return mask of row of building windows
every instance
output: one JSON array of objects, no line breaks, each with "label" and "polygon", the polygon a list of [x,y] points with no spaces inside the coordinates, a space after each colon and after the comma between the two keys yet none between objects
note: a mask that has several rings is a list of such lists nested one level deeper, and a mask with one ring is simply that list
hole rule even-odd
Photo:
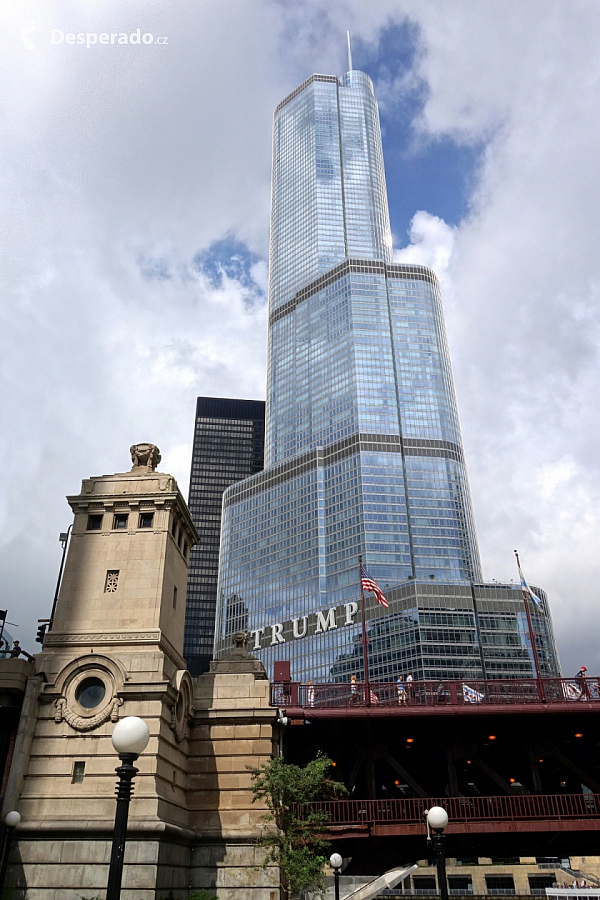
[{"label": "row of building windows", "polygon": [[[112,520],[112,530],[127,530],[129,521],[129,513],[114,513]],[[102,530],[104,516],[101,514],[89,514],[87,522],[87,530],[90,531]],[[154,513],[150,512],[140,512],[138,519],[137,529],[148,529],[153,527]]]},{"label": "row of building windows", "polygon": [[[184,557],[187,557],[189,547],[184,535],[183,529],[179,527],[177,521],[173,519],[171,530],[173,537]],[[129,513],[115,513],[112,518],[111,530],[128,530],[130,515]],[[136,529],[151,529],[154,524],[154,512],[143,512],[139,512]],[[89,514],[87,521],[87,531],[101,531],[104,523],[104,514]]]}]

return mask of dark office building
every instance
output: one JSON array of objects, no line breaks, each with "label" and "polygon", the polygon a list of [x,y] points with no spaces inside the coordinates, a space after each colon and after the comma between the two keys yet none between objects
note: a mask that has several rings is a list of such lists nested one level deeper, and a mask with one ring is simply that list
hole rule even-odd
[{"label": "dark office building", "polygon": [[[190,673],[195,677],[208,669],[213,649],[221,519],[222,494],[228,486],[262,470],[264,457],[265,402],[261,401],[199,397],[197,402],[189,497],[189,506],[200,537],[199,544],[191,550],[187,595],[184,646],[184,653]],[[240,628],[247,624],[240,619]]]}]

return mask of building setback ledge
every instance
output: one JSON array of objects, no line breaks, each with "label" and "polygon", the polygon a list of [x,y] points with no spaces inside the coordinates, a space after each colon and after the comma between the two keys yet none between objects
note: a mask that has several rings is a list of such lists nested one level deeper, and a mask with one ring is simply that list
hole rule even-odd
[{"label": "building setback ledge", "polygon": [[[114,820],[97,820],[58,819],[52,820],[21,821],[16,830],[20,840],[25,840],[29,837],[52,836],[58,838],[63,837],[77,840],[79,833],[84,832],[87,840],[95,835],[110,840],[114,831]],[[198,838],[198,834],[193,830],[170,823],[158,820],[130,821],[127,827],[127,836],[128,840],[140,837],[147,840],[152,838],[159,839],[163,837],[181,842],[191,843]]]}]

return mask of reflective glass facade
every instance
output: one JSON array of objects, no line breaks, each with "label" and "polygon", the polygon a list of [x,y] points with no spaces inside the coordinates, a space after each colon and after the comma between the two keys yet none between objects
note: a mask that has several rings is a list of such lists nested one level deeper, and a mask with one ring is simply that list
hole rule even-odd
[{"label": "reflective glass facade", "polygon": [[270,264],[270,307],[273,311],[295,295],[298,290],[348,257],[392,261],[392,247],[378,110],[370,78],[362,72],[354,71],[341,78],[314,74],[276,108],[274,124]]},{"label": "reflective glass facade", "polygon": [[[243,622],[252,635],[252,647],[269,668],[275,659],[291,659],[294,680],[326,680],[348,677],[348,666],[358,675],[358,555],[392,602],[384,622],[372,621],[372,679],[394,679],[409,666],[422,677],[445,677],[481,669],[487,635],[478,623],[474,588],[482,579],[438,282],[434,272],[422,266],[393,264],[377,106],[369,76],[353,71],[342,77],[313,76],[281,103],[275,114],[269,303],[270,307],[265,471],[229,488],[224,494],[215,652],[219,655],[229,648],[233,631]],[[430,621],[418,601],[434,582],[438,609],[456,608],[456,589],[471,604],[460,623]],[[510,646],[508,631],[499,628],[488,636],[508,635],[496,647]],[[513,652],[514,674],[521,674],[522,658]],[[541,637],[552,643],[550,630]]]},{"label": "reflective glass facade", "polygon": [[189,496],[189,507],[200,538],[198,544],[191,550],[187,590],[184,642],[184,654],[190,674],[196,676],[207,670],[213,653],[222,499],[224,490],[232,484],[262,470],[264,455],[264,429],[265,403],[260,401],[199,397],[197,401]]},{"label": "reflective glass facade", "polygon": [[[415,680],[505,678],[534,676],[534,666],[521,590],[517,585],[485,584],[448,584],[413,582],[387,592],[390,609],[387,613],[373,601],[367,601],[367,628],[369,639],[369,675],[375,681],[390,681],[390,673],[413,674]],[[530,608],[542,676],[555,676],[560,670],[545,592],[540,588],[534,588],[545,609]],[[365,679],[360,629],[353,625],[351,639],[332,665],[329,681],[347,682],[354,673],[359,681]]]}]

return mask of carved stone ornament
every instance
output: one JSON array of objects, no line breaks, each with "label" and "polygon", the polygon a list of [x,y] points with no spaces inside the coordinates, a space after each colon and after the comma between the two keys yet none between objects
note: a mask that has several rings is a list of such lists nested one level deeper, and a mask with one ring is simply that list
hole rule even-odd
[{"label": "carved stone ornament", "polygon": [[159,449],[156,445],[148,443],[142,443],[130,446],[131,457],[133,465],[132,470],[143,467],[148,471],[154,471],[161,460],[161,455]]},{"label": "carved stone ornament", "polygon": [[64,720],[75,730],[83,732],[92,730],[109,720],[114,723],[118,721],[119,712],[119,708],[124,702],[122,698],[117,697],[98,714],[90,718],[81,716],[74,713],[69,707],[67,701],[64,697],[61,697],[54,702],[56,710],[54,718],[56,723],[60,723]]},{"label": "carved stone ornament", "polygon": [[178,670],[172,680],[172,684],[177,692],[176,700],[171,709],[171,716],[170,727],[174,734],[176,742],[180,743],[188,738],[189,734],[189,722],[192,710],[192,701],[193,689],[190,674],[185,670]]},{"label": "carved stone ornament", "polygon": [[246,650],[246,645],[248,638],[248,634],[244,631],[237,631],[232,635],[232,639],[234,646],[235,650]]},{"label": "carved stone ornament", "polygon": [[45,639],[45,643],[64,643],[87,644],[94,643],[98,644],[112,642],[124,643],[129,642],[152,642],[159,641],[161,637],[161,631],[151,631],[147,632],[129,632],[107,633],[94,633],[88,632],[81,634],[70,634],[60,633],[47,635]]},{"label": "carved stone ornament", "polygon": [[210,674],[246,674],[253,673],[256,679],[266,680],[267,676],[265,668],[260,660],[248,652],[247,647],[248,634],[241,630],[232,634],[231,638],[234,645],[233,649],[223,657],[210,661]]},{"label": "carved stone ornament", "polygon": [[189,728],[186,715],[184,715],[180,721],[177,715],[177,710],[178,702],[173,706],[170,726],[174,734],[176,742],[180,743],[184,740],[186,740],[189,734]]}]

